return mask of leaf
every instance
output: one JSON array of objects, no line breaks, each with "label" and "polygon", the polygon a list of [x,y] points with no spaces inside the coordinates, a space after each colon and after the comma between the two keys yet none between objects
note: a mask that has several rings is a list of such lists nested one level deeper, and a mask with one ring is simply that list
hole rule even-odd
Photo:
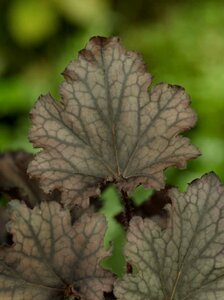
[{"label": "leaf", "polygon": [[[28,207],[33,207],[40,202],[45,200],[52,201],[52,200],[59,201],[60,197],[60,193],[56,190],[50,194],[45,194],[40,187],[38,180],[29,178],[26,170],[29,162],[33,159],[33,155],[25,152],[19,151],[15,151],[13,152],[7,152],[0,155],[0,190],[9,200],[14,199],[21,200],[25,202]],[[0,244],[11,244],[11,237],[7,231],[5,226],[8,221],[8,217],[7,206],[3,206],[5,207],[0,207]]]},{"label": "leaf", "polygon": [[22,151],[16,152],[7,152],[0,155],[0,191],[10,196],[10,198],[15,199],[21,200],[25,201],[28,206],[32,207],[36,204],[44,200],[58,200],[59,196],[56,190],[53,194],[49,195],[44,194],[42,190],[40,189],[38,180],[30,179],[27,173],[27,167],[29,163],[33,158],[33,155]]},{"label": "leaf", "polygon": [[104,217],[100,214],[84,215],[72,225],[69,211],[61,208],[59,204],[55,202],[42,202],[39,207],[31,209],[17,201],[11,201],[11,221],[9,224],[9,230],[13,234],[14,246],[0,249],[0,299],[25,300],[29,300],[33,299],[38,300],[66,299],[75,300],[99,300],[104,299],[103,292],[109,292],[112,290],[113,278],[112,274],[102,269],[99,264],[102,259],[108,254],[103,248],[103,239],[106,228],[106,222]]},{"label": "leaf", "polygon": [[163,170],[169,166],[184,167],[187,160],[197,157],[199,153],[195,147],[189,144],[189,139],[177,135],[195,124],[196,116],[189,107],[189,97],[181,87],[164,84],[158,84],[148,94],[148,87],[151,83],[151,75],[147,73],[141,58],[137,53],[124,50],[117,37],[109,38],[95,37],[90,40],[85,49],[81,50],[77,61],[72,61],[64,72],[65,81],[60,88],[62,100],[58,103],[49,95],[40,97],[31,113],[32,124],[30,139],[35,147],[43,149],[30,164],[28,170],[31,175],[40,179],[44,191],[48,192],[57,188],[63,191],[62,198],[64,203],[88,206],[88,197],[97,193],[96,188],[103,181],[108,180],[115,181],[119,187],[128,191],[141,182],[147,187],[159,189],[164,186]]},{"label": "leaf", "polygon": [[127,205],[125,211],[123,211],[116,215],[115,218],[117,221],[125,227],[127,222],[127,208],[130,213],[132,219],[133,216],[140,216],[143,218],[147,217],[156,222],[163,228],[166,228],[169,215],[167,211],[164,207],[166,204],[171,202],[169,195],[170,185],[165,185],[167,186],[163,189],[159,191],[155,191],[149,199],[138,206],[132,201],[128,201],[126,205],[128,204],[128,208]]},{"label": "leaf", "polygon": [[171,216],[169,227],[163,231],[156,223],[148,219],[143,219],[139,217],[134,217],[131,222],[125,249],[125,253],[127,260],[137,268],[137,272],[132,274],[125,275],[122,280],[118,280],[115,284],[115,295],[118,299],[127,300],[144,300],[148,299],[153,300],[224,300],[224,188],[221,186],[218,178],[212,173],[204,176],[199,180],[193,182],[189,187],[186,193],[180,193],[177,189],[172,189],[170,193],[172,204],[169,209]]}]

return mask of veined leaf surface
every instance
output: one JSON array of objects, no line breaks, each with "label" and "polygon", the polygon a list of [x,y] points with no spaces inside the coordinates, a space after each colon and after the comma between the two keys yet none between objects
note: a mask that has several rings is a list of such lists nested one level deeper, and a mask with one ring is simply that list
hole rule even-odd
[{"label": "veined leaf surface", "polygon": [[196,119],[194,112],[189,108],[189,97],[181,87],[167,84],[158,84],[149,93],[148,88],[151,83],[151,75],[147,72],[141,57],[135,52],[128,51],[121,46],[118,37],[108,38],[94,37],[79,54],[77,61],[72,61],[64,72],[65,81],[61,86],[61,101],[57,102],[49,95],[40,97],[31,113],[32,124],[30,138],[35,146],[43,149],[30,164],[28,170],[31,175],[40,178],[43,189],[48,192],[56,188],[62,190],[62,200],[69,205],[79,204],[84,207],[88,205],[88,197],[95,194],[98,185],[105,180],[115,181],[119,187],[128,191],[140,183],[158,190],[164,186],[163,170],[170,166],[184,167],[187,160],[196,157],[199,153],[195,147],[189,144],[189,140],[178,134],[194,126]]},{"label": "veined leaf surface", "polygon": [[106,228],[106,220],[101,214],[84,215],[72,225],[69,211],[61,208],[59,204],[55,202],[43,202],[37,207],[30,209],[24,204],[18,201],[10,201],[11,207],[11,221],[9,224],[9,229],[13,236],[14,244],[12,247],[4,247],[0,248],[0,299],[9,300],[63,300],[67,299],[72,300],[100,300],[104,299],[103,293],[112,291],[113,275],[100,267],[100,261],[109,254],[103,249],[103,239]]},{"label": "veined leaf surface", "polygon": [[143,219],[139,217],[134,217],[131,222],[126,244],[125,253],[127,260],[137,268],[137,272],[133,274],[126,274],[122,280],[118,280],[115,284],[115,294],[119,300],[220,300],[224,299],[224,189],[215,175],[211,173],[192,183],[189,187],[186,193],[181,193],[174,188],[171,192],[172,206],[170,206],[170,223],[167,229],[163,230],[154,222],[149,219]]}]

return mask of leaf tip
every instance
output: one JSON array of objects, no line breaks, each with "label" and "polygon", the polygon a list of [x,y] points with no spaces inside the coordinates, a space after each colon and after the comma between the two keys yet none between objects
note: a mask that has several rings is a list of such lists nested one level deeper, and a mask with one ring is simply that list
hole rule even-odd
[{"label": "leaf tip", "polygon": [[115,43],[119,43],[120,42],[120,38],[115,36],[111,37],[95,36],[91,38],[90,37],[89,43],[90,43],[103,47],[109,43],[111,42]]}]

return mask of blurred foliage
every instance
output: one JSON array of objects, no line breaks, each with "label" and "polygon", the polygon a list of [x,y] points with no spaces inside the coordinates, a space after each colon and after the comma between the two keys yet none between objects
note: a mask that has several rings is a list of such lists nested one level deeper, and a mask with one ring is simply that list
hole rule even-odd
[{"label": "blurred foliage", "polygon": [[[60,74],[71,59],[77,56],[77,51],[83,48],[88,39],[94,35],[119,35],[127,48],[135,50],[142,54],[149,70],[154,75],[155,83],[163,81],[184,86],[192,99],[192,104],[198,115],[198,124],[188,135],[203,153],[201,157],[189,163],[186,170],[167,169],[168,182],[176,185],[184,191],[188,182],[206,172],[213,170],[224,180],[224,41],[224,2],[216,0],[181,1],[149,0],[39,0],[0,0],[0,151],[22,149],[29,151],[34,151],[27,138],[29,125],[28,114],[33,104],[40,94],[44,94],[50,91],[52,95],[58,98],[58,86],[62,80]],[[114,242],[114,255],[109,264],[120,275],[123,269],[118,264],[123,260],[116,255],[121,252],[124,234],[111,216],[121,209],[119,198],[112,187],[102,195],[104,205],[103,210],[109,221],[109,230],[106,239],[106,245],[111,238]],[[136,202],[142,202],[150,193],[141,187],[133,195]],[[112,208],[111,201],[116,203]]]}]

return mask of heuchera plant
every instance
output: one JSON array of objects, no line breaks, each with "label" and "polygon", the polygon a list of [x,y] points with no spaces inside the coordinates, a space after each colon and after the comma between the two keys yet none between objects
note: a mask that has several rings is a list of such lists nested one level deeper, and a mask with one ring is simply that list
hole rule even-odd
[{"label": "heuchera plant", "polygon": [[[79,54],[78,59],[70,63],[63,73],[65,80],[60,87],[61,101],[56,101],[49,95],[39,97],[31,113],[30,139],[35,148],[42,148],[35,156],[21,152],[7,152],[0,157],[0,191],[9,196],[8,207],[0,209],[0,299],[27,300],[99,300],[108,299],[133,300],[224,300],[224,189],[216,175],[212,172],[191,183],[184,194],[165,185],[163,172],[168,166],[185,167],[187,161],[198,156],[199,152],[181,133],[194,126],[197,118],[189,106],[189,97],[182,87],[162,83],[148,90],[151,83],[151,75],[147,72],[141,58],[137,53],[125,50],[117,38],[94,37]],[[125,248],[126,268],[123,278],[118,278],[110,271],[102,268],[102,260],[111,255],[111,250],[104,250],[104,237],[107,226],[105,217],[97,211],[99,207],[97,196],[110,183],[114,183],[120,192],[124,210],[117,218],[126,230],[126,243]],[[150,200],[136,208],[130,198],[130,192],[140,184],[157,190]]]}]

